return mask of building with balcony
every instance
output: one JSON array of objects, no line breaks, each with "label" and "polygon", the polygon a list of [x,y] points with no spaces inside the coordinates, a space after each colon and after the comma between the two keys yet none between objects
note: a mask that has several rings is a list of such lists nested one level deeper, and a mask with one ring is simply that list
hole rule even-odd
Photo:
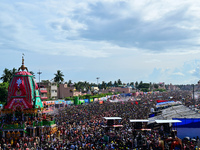
[{"label": "building with balcony", "polygon": [[51,99],[57,99],[57,89],[58,91],[57,83],[53,82],[51,82],[48,80],[43,80],[39,83],[38,83],[40,90],[41,94],[41,98],[42,100]]},{"label": "building with balcony", "polygon": [[45,87],[40,85],[39,89],[41,98],[41,100],[47,100],[48,99],[47,94],[47,88],[45,88]]}]

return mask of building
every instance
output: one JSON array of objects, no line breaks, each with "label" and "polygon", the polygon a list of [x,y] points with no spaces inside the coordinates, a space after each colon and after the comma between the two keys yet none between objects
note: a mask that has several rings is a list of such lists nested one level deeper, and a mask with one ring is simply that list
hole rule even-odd
[{"label": "building", "polygon": [[99,92],[104,93],[108,93],[113,92],[113,93],[117,92],[122,93],[129,93],[133,92],[132,87],[130,86],[128,87],[111,87],[107,89],[102,90]]},{"label": "building", "polygon": [[70,97],[82,95],[82,92],[80,92],[76,91],[75,87],[74,86],[68,87],[67,84],[59,84],[57,95],[59,96],[56,96],[60,99],[67,98],[65,97]]},{"label": "building", "polygon": [[51,99],[55,99],[59,98],[57,96],[57,89],[58,91],[57,83],[53,82],[51,82],[48,80],[43,80],[39,83],[38,84],[40,88],[41,96],[42,101],[43,100]]}]

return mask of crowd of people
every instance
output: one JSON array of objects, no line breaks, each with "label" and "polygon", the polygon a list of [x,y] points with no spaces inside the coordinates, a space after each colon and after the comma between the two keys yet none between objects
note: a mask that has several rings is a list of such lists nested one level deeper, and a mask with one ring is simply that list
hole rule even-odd
[{"label": "crowd of people", "polygon": [[[173,129],[171,133],[163,133],[162,128],[154,130],[155,129],[146,129],[147,125],[143,126],[144,130],[137,130],[134,128],[134,124],[130,122],[130,119],[148,119],[151,109],[152,108],[156,109],[156,101],[161,95],[163,99],[168,99],[170,96],[177,100],[182,100],[182,98],[191,98],[190,93],[186,92],[166,92],[155,95],[153,94],[140,95],[136,97],[131,97],[124,102],[122,97],[118,97],[118,99],[123,100],[119,102],[115,102],[105,101],[102,105],[97,102],[83,105],[75,105],[60,109],[58,112],[50,115],[54,115],[55,121],[57,125],[58,129],[56,133],[50,137],[44,134],[37,137],[29,137],[21,138],[18,143],[15,144],[15,149],[39,149],[54,150],[58,149],[79,150],[107,150],[134,149],[153,150],[176,149],[197,149],[199,145],[199,138],[197,137],[190,139],[191,138],[178,139],[177,134]],[[111,127],[106,127],[107,121],[102,117],[121,117],[122,119],[115,122],[123,126],[115,128]],[[5,139],[1,139],[1,149],[13,149],[11,144],[5,143]]]}]

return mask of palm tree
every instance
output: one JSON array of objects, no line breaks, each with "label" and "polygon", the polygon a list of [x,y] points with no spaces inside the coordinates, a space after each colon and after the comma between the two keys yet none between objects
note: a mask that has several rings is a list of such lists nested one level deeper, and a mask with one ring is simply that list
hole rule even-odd
[{"label": "palm tree", "polygon": [[54,80],[54,82],[61,83],[64,81],[64,77],[63,79],[64,76],[62,72],[60,71],[62,70],[57,70],[57,73],[53,75],[55,75]]},{"label": "palm tree", "polygon": [[62,97],[61,96],[59,85],[60,87],[59,83],[60,85],[64,80],[63,76],[64,78],[64,76],[62,72],[60,71],[62,70],[57,70],[57,73],[53,75],[55,75],[54,80],[54,82],[57,82],[58,89],[59,93],[58,98],[64,98]]},{"label": "palm tree", "polygon": [[8,82],[9,83],[12,77],[11,71],[9,69],[5,68],[3,72],[3,74],[1,78],[0,79],[4,82]]},{"label": "palm tree", "polygon": [[12,68],[14,69],[10,70],[12,76],[13,76],[17,73],[17,69],[16,68]]}]

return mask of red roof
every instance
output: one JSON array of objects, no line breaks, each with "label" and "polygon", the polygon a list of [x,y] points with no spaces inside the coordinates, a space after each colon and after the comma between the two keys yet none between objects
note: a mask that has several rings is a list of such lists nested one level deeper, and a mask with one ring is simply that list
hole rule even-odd
[{"label": "red roof", "polygon": [[47,93],[47,90],[40,90],[41,93]]}]

